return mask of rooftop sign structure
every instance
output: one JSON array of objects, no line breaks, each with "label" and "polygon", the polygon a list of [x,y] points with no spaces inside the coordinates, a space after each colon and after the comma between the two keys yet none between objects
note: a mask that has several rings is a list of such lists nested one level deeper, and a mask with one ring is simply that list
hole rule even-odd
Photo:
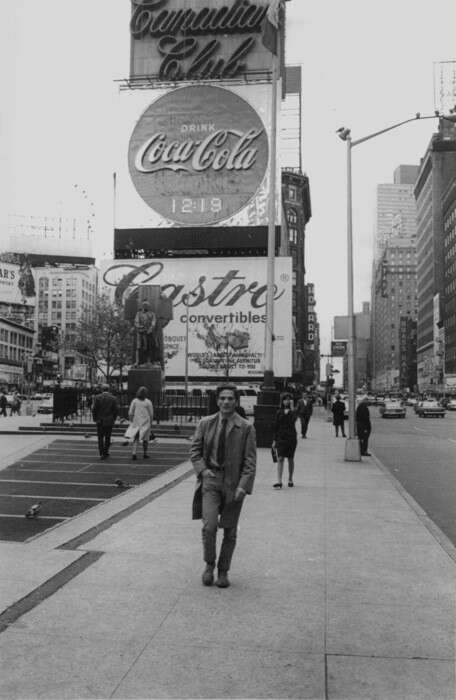
[{"label": "rooftop sign structure", "polygon": [[168,82],[199,80],[221,80],[234,79],[251,73],[264,74],[271,70],[271,55],[261,43],[262,27],[269,3],[246,0],[181,0],[132,0],[132,13],[130,22],[131,52],[130,79],[148,78]]}]

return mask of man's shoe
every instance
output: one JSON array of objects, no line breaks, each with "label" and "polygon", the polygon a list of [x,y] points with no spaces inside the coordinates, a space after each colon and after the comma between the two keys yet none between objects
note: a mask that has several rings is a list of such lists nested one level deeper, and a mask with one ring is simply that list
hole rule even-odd
[{"label": "man's shoe", "polygon": [[134,455],[132,455],[131,459],[134,461],[138,460],[137,459],[137,457],[134,453]]},{"label": "man's shoe", "polygon": [[219,571],[218,573],[218,577],[215,583],[219,588],[226,588],[230,586],[230,583],[228,577],[227,572],[223,571]]},{"label": "man's shoe", "polygon": [[202,575],[202,581],[203,585],[207,586],[211,586],[212,585],[214,581],[214,577],[213,573],[214,569],[214,566],[208,565],[206,565],[206,567]]},{"label": "man's shoe", "polygon": [[100,460],[106,460],[106,455],[102,454],[100,457]]},{"label": "man's shoe", "polygon": [[367,452],[363,452],[365,453],[361,453],[363,457],[364,456],[371,456],[371,453]]}]

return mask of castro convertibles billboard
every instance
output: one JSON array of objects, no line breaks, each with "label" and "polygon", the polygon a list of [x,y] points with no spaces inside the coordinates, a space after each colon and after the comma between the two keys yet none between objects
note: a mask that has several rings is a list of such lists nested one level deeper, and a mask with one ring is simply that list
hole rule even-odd
[{"label": "castro convertibles billboard", "polygon": [[120,94],[120,115],[122,130],[116,193],[116,228],[123,229],[195,226],[267,226],[267,205],[269,177],[270,85],[239,86],[228,89],[212,85],[193,85],[171,90],[143,90]]},{"label": "castro convertibles billboard", "polygon": [[[165,371],[167,376],[183,377],[185,373],[185,350],[188,332],[189,376],[221,378],[228,375],[248,379],[261,379],[264,371],[264,356],[266,309],[266,259],[243,258],[210,258],[210,264],[204,265],[201,259],[104,260],[101,266],[101,290],[123,305],[131,296],[136,294],[140,285],[159,285],[163,295],[172,300],[173,317],[164,329]],[[274,318],[274,374],[278,377],[291,377],[291,339],[292,269],[291,258],[279,257],[275,261]]]}]

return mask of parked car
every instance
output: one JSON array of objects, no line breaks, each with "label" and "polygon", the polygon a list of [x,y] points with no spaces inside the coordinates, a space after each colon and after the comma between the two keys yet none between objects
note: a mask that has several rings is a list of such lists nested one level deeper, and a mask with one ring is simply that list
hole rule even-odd
[{"label": "parked car", "polygon": [[37,413],[45,414],[49,414],[53,413],[53,398],[51,395],[51,397],[43,400],[39,405],[37,409]]},{"label": "parked car", "polygon": [[384,418],[395,418],[393,417],[402,418],[406,418],[406,408],[402,405],[400,401],[385,401],[385,405],[380,407],[379,411],[383,419]]},{"label": "parked car", "polygon": [[439,417],[444,418],[445,414],[445,410],[437,401],[433,400],[425,400],[418,403],[416,407],[416,412],[419,417]]},{"label": "parked car", "polygon": [[446,407],[447,410],[456,410],[456,399],[449,399],[449,400]]}]

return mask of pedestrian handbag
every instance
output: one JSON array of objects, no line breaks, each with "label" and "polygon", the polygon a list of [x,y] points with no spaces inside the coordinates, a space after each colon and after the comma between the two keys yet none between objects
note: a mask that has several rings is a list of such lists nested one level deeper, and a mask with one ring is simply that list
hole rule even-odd
[{"label": "pedestrian handbag", "polygon": [[192,519],[197,520],[202,518],[202,479],[198,478],[197,482],[193,496],[192,507]]},{"label": "pedestrian handbag", "polygon": [[277,449],[275,447],[271,447],[271,451],[272,461],[275,463],[277,463],[278,459],[277,453]]},{"label": "pedestrian handbag", "polygon": [[127,429],[124,435],[125,440],[129,440],[130,441],[134,440],[136,436],[139,431],[139,427],[134,427],[134,426],[130,424]]}]

